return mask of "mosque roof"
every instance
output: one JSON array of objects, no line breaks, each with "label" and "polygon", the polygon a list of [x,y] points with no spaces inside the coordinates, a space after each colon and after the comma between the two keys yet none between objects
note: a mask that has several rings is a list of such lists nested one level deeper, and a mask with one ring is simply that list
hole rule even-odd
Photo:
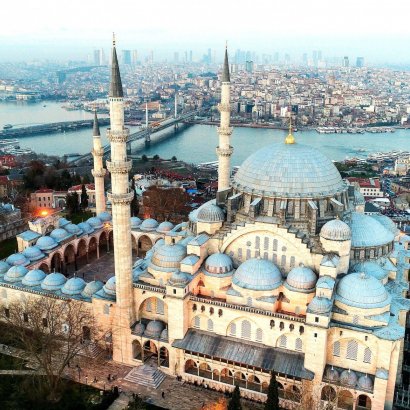
[{"label": "mosque roof", "polygon": [[131,217],[130,222],[131,220],[131,229],[135,229],[139,227],[140,226],[142,222],[140,218],[136,217]]},{"label": "mosque roof", "polygon": [[234,268],[233,266],[233,262],[230,256],[223,253],[215,253],[207,257],[205,264],[205,274],[218,275],[227,273],[231,274]]},{"label": "mosque roof", "polygon": [[113,277],[109,278],[103,287],[104,292],[108,295],[111,296],[115,296],[116,294],[116,278],[115,276],[111,276]]},{"label": "mosque roof", "polygon": [[325,275],[326,276],[319,277],[318,281],[316,283],[316,288],[333,289],[334,285],[335,285],[335,281],[332,277]]},{"label": "mosque roof", "polygon": [[96,216],[103,222],[108,222],[112,220],[112,217],[110,213],[106,211],[102,212],[101,212]]},{"label": "mosque roof", "polygon": [[216,205],[212,203],[210,203],[205,206],[201,208],[198,212],[196,217],[197,221],[209,223],[222,222],[225,220],[225,215],[222,209]]},{"label": "mosque roof", "polygon": [[160,338],[161,334],[165,327],[164,323],[162,321],[156,320],[151,320],[147,325],[144,334],[144,336],[151,338]]},{"label": "mosque roof", "polygon": [[24,266],[20,265],[16,265],[14,266],[13,266],[6,272],[4,276],[4,280],[7,282],[16,282],[21,281],[28,271]]},{"label": "mosque roof", "polygon": [[345,241],[351,239],[351,231],[349,226],[344,222],[338,219],[334,219],[326,223],[322,228],[320,232],[320,236],[325,239],[336,241]]},{"label": "mosque roof", "polygon": [[383,215],[378,213],[376,214],[371,214],[370,216],[379,222],[395,236],[398,235],[399,231],[394,221],[390,218],[385,215]]},{"label": "mosque roof", "polygon": [[98,280],[94,280],[94,281],[87,283],[83,290],[82,291],[82,296],[86,297],[91,298],[93,294],[97,292],[103,288],[103,284],[102,282]]},{"label": "mosque roof", "polygon": [[324,154],[312,147],[296,143],[292,144],[276,143],[262,148],[247,158],[243,163],[236,174],[232,185],[239,191],[271,197],[296,197],[313,198],[331,196],[344,190],[345,185],[335,165]]},{"label": "mosque roof", "polygon": [[94,230],[94,228],[87,222],[82,222],[78,224],[78,226],[83,232],[87,234],[91,234]]},{"label": "mosque roof", "polygon": [[312,313],[319,314],[324,314],[328,313],[331,309],[332,308],[332,304],[330,300],[324,297],[315,296],[309,304],[308,307],[308,311]]},{"label": "mosque roof", "polygon": [[171,268],[178,269],[182,260],[186,257],[186,248],[178,244],[165,244],[155,249],[151,260],[152,264],[159,267],[164,268]]},{"label": "mosque roof", "polygon": [[43,251],[52,249],[58,246],[58,243],[50,236],[42,236],[37,240],[36,245]]},{"label": "mosque roof", "polygon": [[59,218],[59,219],[57,224],[59,228],[63,228],[70,223],[70,221],[63,217]]},{"label": "mosque roof", "polygon": [[31,261],[35,261],[43,258],[44,257],[45,257],[44,253],[41,251],[39,247],[34,245],[34,246],[27,247],[23,252],[24,256]]},{"label": "mosque roof", "polygon": [[17,235],[17,237],[21,238],[25,241],[29,241],[34,240],[40,237],[42,235],[37,232],[29,230],[27,230]]},{"label": "mosque roof", "polygon": [[92,217],[87,220],[87,223],[91,225],[93,229],[98,229],[102,227],[103,225],[101,220],[97,217]]},{"label": "mosque roof", "polygon": [[6,262],[4,261],[0,261],[0,275],[4,274],[9,270],[11,266]]},{"label": "mosque roof", "polygon": [[56,272],[49,274],[46,276],[41,284],[41,288],[45,290],[53,291],[60,290],[65,283],[66,282],[66,278],[63,274]]},{"label": "mosque roof", "polygon": [[71,234],[80,235],[83,233],[83,230],[77,225],[70,223],[65,226],[64,229]]},{"label": "mosque roof", "polygon": [[171,222],[167,221],[163,221],[165,222],[160,223],[157,228],[156,231],[162,233],[168,232],[172,230],[174,227],[174,226]]},{"label": "mosque roof", "polygon": [[34,269],[27,272],[27,273],[22,280],[22,284],[26,286],[34,287],[35,286],[40,286],[41,283],[46,276],[46,275],[42,270],[38,269]]},{"label": "mosque roof", "polygon": [[286,280],[286,286],[292,290],[301,291],[306,291],[313,290],[315,286],[317,279],[317,275],[309,268],[304,266],[300,266],[292,269],[288,274]]},{"label": "mosque roof", "polygon": [[23,253],[15,253],[6,258],[6,262],[10,265],[16,265],[14,266],[20,265],[25,266],[29,264],[30,262]]},{"label": "mosque roof", "polygon": [[60,242],[64,240],[70,236],[71,235],[69,232],[62,228],[56,228],[50,233],[50,237],[54,239],[55,241]]},{"label": "mosque roof", "polygon": [[142,231],[151,231],[155,230],[158,226],[158,222],[155,219],[149,218],[143,221],[139,227]]},{"label": "mosque roof", "polygon": [[72,277],[65,283],[61,290],[63,294],[70,295],[78,295],[82,292],[86,285],[86,283],[82,278],[76,277]]},{"label": "mosque roof", "polygon": [[366,260],[360,262],[353,265],[350,269],[353,272],[363,272],[367,274],[368,275],[372,276],[381,281],[387,278],[388,274],[388,271],[384,269],[376,262],[372,260]]}]

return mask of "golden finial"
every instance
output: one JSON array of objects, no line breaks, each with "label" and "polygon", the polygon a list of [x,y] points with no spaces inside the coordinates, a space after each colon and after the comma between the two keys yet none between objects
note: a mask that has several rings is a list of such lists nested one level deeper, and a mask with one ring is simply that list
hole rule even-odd
[{"label": "golden finial", "polygon": [[116,44],[115,41],[115,34],[113,31],[113,46],[114,48]]},{"label": "golden finial", "polygon": [[289,133],[287,137],[285,139],[285,144],[293,144],[295,143],[295,139],[292,133],[292,117],[290,113],[289,129]]}]

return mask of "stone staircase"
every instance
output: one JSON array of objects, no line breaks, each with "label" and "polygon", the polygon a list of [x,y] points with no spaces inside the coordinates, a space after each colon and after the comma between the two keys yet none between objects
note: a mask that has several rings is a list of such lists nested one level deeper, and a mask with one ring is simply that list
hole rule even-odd
[{"label": "stone staircase", "polygon": [[154,389],[157,389],[166,377],[164,373],[163,373],[157,368],[153,366],[145,365],[133,368],[125,377],[124,380],[141,385]]}]

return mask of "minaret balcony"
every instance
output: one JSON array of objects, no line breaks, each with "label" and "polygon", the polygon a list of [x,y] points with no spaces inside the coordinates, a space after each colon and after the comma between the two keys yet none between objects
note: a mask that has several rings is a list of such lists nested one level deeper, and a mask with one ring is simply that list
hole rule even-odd
[{"label": "minaret balcony", "polygon": [[132,160],[127,160],[129,161],[106,161],[107,169],[108,169],[110,173],[116,173],[125,174],[129,172],[131,170],[132,166]]},{"label": "minaret balcony", "polygon": [[217,107],[218,107],[219,112],[229,112],[231,111],[231,107],[230,104],[223,103],[219,103]]},{"label": "minaret balcony", "polygon": [[130,132],[129,129],[124,127],[123,129],[119,131],[115,131],[110,128],[107,129],[107,137],[110,142],[119,142],[126,143],[129,137]]},{"label": "minaret balcony", "polygon": [[229,148],[222,148],[218,147],[216,148],[216,152],[218,156],[228,157],[232,155],[233,151],[233,147],[230,146]]},{"label": "minaret balcony", "polygon": [[104,168],[99,170],[94,170],[94,169],[91,171],[93,176],[96,177],[103,177],[105,176],[107,171]]},{"label": "minaret balcony", "polygon": [[220,126],[222,127],[217,127],[217,130],[218,134],[225,135],[231,136],[229,135],[231,135],[233,131],[233,127],[228,127]]},{"label": "minaret balcony", "polygon": [[129,205],[132,201],[134,197],[134,192],[132,191],[126,193],[116,194],[115,194],[108,190],[107,195],[107,199],[114,205]]},{"label": "minaret balcony", "polygon": [[94,156],[101,156],[101,158],[104,154],[104,150],[103,148],[99,148],[97,149],[93,149],[91,153]]}]

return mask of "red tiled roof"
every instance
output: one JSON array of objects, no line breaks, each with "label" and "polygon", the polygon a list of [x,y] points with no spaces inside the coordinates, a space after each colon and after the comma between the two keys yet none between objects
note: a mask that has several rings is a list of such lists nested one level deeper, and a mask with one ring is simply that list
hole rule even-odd
[{"label": "red tiled roof", "polygon": [[42,189],[37,190],[33,193],[50,193],[55,192],[51,189],[44,188]]},{"label": "red tiled roof", "polygon": [[[82,185],[77,185],[69,188],[68,191],[81,191],[82,187]],[[86,190],[95,190],[95,185],[93,184],[85,184]]]}]

